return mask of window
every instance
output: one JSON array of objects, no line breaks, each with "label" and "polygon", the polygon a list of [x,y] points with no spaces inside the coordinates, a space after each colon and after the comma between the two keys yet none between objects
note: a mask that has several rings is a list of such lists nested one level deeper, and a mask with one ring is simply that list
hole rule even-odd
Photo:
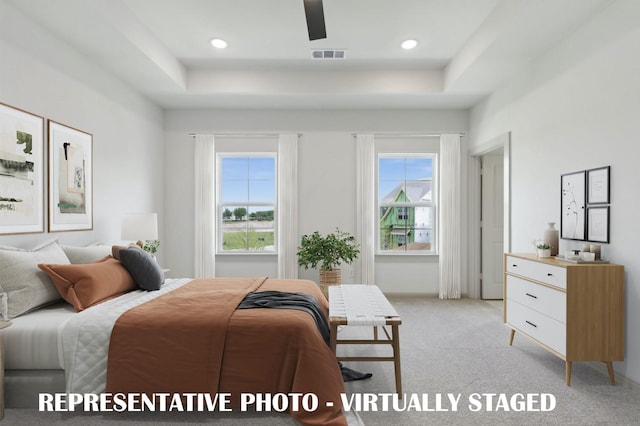
[{"label": "window", "polygon": [[389,254],[405,253],[418,254],[435,253],[435,211],[436,207],[435,200],[434,170],[436,170],[436,154],[378,154],[378,221],[379,225],[378,240],[378,253]]},{"label": "window", "polygon": [[408,207],[398,207],[396,208],[397,212],[397,219],[400,220],[408,220]]},{"label": "window", "polygon": [[220,236],[218,243],[218,253],[276,253],[276,220],[277,216],[276,205],[276,154],[243,153],[237,154],[224,153],[218,155],[218,208]]}]

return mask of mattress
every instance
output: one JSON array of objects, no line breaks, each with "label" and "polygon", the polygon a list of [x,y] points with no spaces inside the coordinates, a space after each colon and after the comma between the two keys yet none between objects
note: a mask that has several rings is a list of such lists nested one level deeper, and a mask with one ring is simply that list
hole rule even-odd
[{"label": "mattress", "polygon": [[64,302],[53,305],[49,305],[33,312],[12,319],[11,327],[4,329],[0,334],[3,344],[6,370],[54,370],[64,368],[64,363],[62,341],[62,333],[66,324],[76,313],[71,305]]}]

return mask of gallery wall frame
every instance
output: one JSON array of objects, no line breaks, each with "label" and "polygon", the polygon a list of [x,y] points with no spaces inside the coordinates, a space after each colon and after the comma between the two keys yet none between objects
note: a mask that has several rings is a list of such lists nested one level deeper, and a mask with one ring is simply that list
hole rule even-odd
[{"label": "gallery wall frame", "polygon": [[4,103],[0,103],[0,234],[44,233],[44,147],[44,118],[40,116]]},{"label": "gallery wall frame", "polygon": [[596,242],[609,243],[609,206],[587,206],[587,240],[589,241]]},{"label": "gallery wall frame", "polygon": [[585,241],[586,220],[585,213],[585,200],[586,194],[585,190],[586,178],[586,171],[582,171],[569,173],[561,175],[561,208],[560,235],[564,239]]},{"label": "gallery wall frame", "polygon": [[610,166],[603,167],[587,170],[587,205],[596,204],[610,204]]},{"label": "gallery wall frame", "polygon": [[93,229],[93,134],[54,121],[48,119],[49,153],[49,198],[49,232],[88,230]]},{"label": "gallery wall frame", "polygon": [[561,239],[609,243],[610,227],[610,180],[611,166],[600,167],[561,175]]}]

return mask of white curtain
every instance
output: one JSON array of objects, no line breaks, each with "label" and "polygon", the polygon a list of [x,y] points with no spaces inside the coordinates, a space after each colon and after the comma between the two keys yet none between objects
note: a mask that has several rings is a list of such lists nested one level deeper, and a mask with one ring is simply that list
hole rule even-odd
[{"label": "white curtain", "polygon": [[282,279],[298,279],[297,251],[298,243],[297,200],[297,170],[298,134],[283,134],[279,136],[278,157],[278,210],[279,214],[278,239],[279,246],[278,263],[278,277]]},{"label": "white curtain", "polygon": [[208,277],[215,277],[215,271],[216,216],[215,211],[215,169],[214,136],[210,135],[195,135],[195,142],[195,219],[195,278]]},{"label": "white curtain", "polygon": [[374,275],[375,269],[375,197],[375,159],[374,134],[356,134],[356,147],[357,159],[356,172],[357,176],[356,180],[357,190],[357,228],[356,237],[360,245],[361,250],[360,257],[360,280],[362,284],[375,284],[375,279]]},{"label": "white curtain", "polygon": [[440,140],[440,180],[439,215],[440,219],[439,228],[439,267],[440,277],[439,295],[440,299],[456,299],[460,298],[461,277],[460,258],[461,253],[460,240],[461,219],[460,178],[461,152],[461,136],[457,134],[442,134]]}]

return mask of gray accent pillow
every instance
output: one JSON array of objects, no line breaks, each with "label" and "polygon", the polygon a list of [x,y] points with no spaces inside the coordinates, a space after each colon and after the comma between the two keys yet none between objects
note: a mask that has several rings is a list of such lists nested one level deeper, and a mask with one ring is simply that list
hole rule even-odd
[{"label": "gray accent pillow", "polygon": [[164,282],[164,273],[156,260],[150,254],[143,250],[138,248],[129,248],[119,251],[120,262],[127,270],[139,287],[146,290],[159,290]]},{"label": "gray accent pillow", "polygon": [[59,300],[60,296],[56,288],[45,272],[41,271],[38,267],[38,263],[70,264],[69,260],[62,249],[56,241],[49,241],[31,250],[7,247],[0,247],[0,293],[6,293],[3,301],[0,305],[0,316],[4,319],[11,319],[30,311]]},{"label": "gray accent pillow", "polygon": [[105,258],[111,254],[111,245],[93,244],[86,246],[77,246],[63,245],[61,246],[71,264],[85,264],[94,263]]}]

